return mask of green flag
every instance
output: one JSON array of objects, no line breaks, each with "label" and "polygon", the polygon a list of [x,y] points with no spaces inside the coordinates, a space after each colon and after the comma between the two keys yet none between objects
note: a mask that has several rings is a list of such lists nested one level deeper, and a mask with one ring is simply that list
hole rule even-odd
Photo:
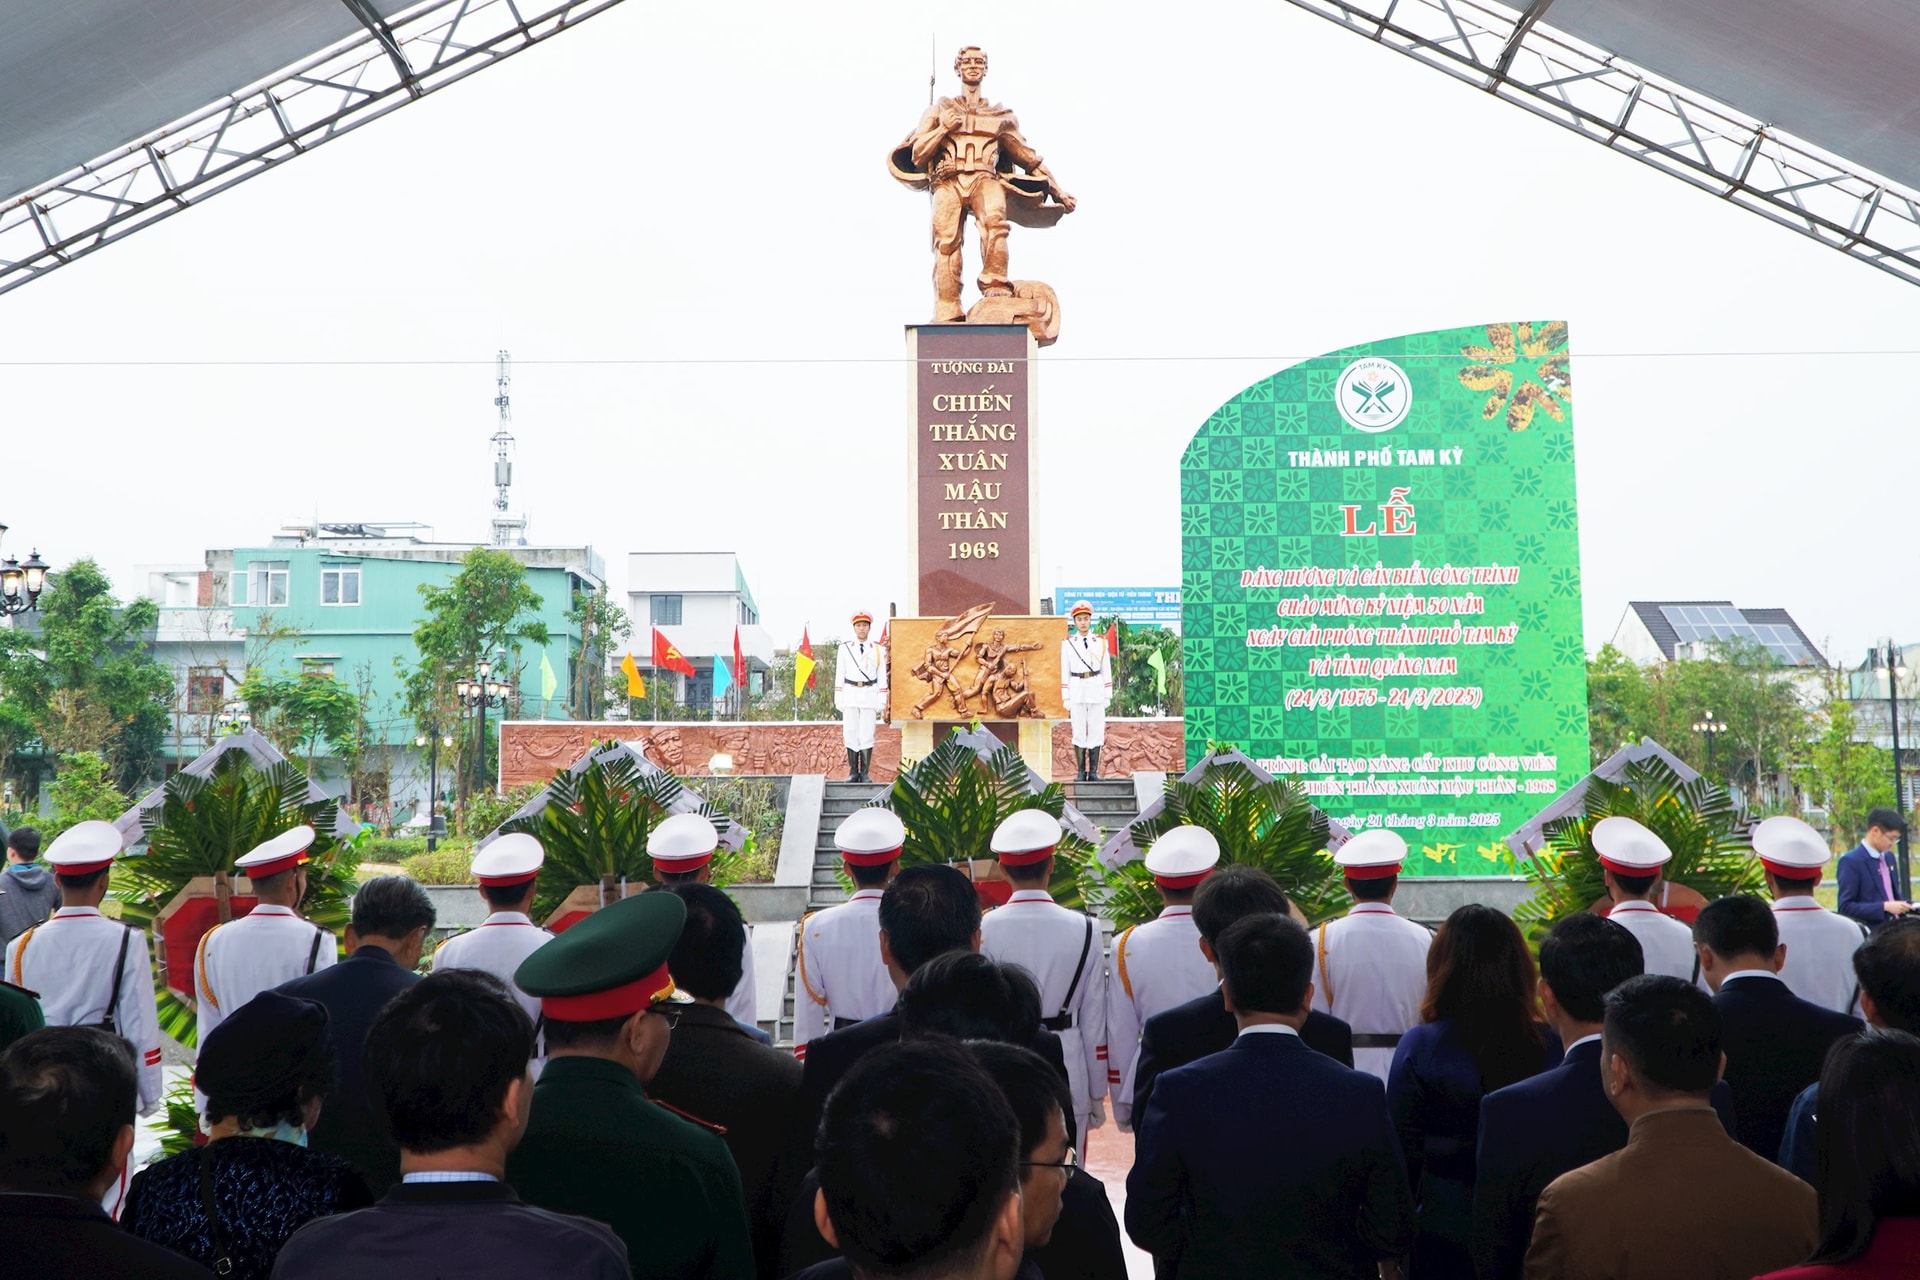
[{"label": "green flag", "polygon": [[1162,651],[1156,648],[1149,655],[1146,661],[1148,666],[1155,672],[1156,697],[1164,697],[1166,690],[1166,661]]},{"label": "green flag", "polygon": [[548,655],[543,651],[541,663],[541,679],[542,699],[550,701],[555,694],[558,684],[556,675]]}]

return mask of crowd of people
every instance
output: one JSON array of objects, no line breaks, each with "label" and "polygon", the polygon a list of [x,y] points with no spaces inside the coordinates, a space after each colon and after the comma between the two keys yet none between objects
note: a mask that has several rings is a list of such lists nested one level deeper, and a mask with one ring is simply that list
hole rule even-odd
[{"label": "crowd of people", "polygon": [[[1883,875],[1853,870],[1847,916],[1812,899],[1829,852],[1799,819],[1769,818],[1752,833],[1773,901],[1738,894],[1704,904],[1688,925],[1662,906],[1665,844],[1629,818],[1594,825],[1610,901],[1556,922],[1533,951],[1513,918],[1482,905],[1463,905],[1431,932],[1393,908],[1407,846],[1389,831],[1364,831],[1336,849],[1354,907],[1310,929],[1266,872],[1227,864],[1205,829],[1178,826],[1146,853],[1165,910],[1103,948],[1098,922],[1047,894],[1060,824],[1034,809],[1013,815],[991,837],[1013,900],[984,915],[973,880],[947,865],[899,866],[907,832],[887,809],[851,816],[837,835],[857,892],[800,926],[795,1051],[734,1014],[753,954],[738,906],[706,880],[718,833],[696,814],[661,823],[649,838],[662,883],[605,905],[556,937],[530,918],[544,852],[530,836],[495,838],[473,860],[490,918],[427,955],[434,902],[406,876],[375,876],[355,893],[343,948],[299,915],[312,831],[297,827],[238,860],[260,906],[201,940],[194,978],[202,1029],[194,1075],[195,1144],[133,1169],[134,1125],[158,1098],[157,1032],[144,938],[98,911],[121,837],[106,823],[79,823],[41,852],[31,831],[12,835],[13,866],[59,899],[8,942],[0,1016],[0,1269],[19,1276],[312,1278],[514,1274],[810,1280],[1122,1280],[1123,1224],[1079,1155],[1108,1117],[1133,1135],[1123,1234],[1178,1280],[1251,1277],[1785,1277],[1909,1275],[1920,1262],[1920,929]],[[1863,851],[1883,868],[1900,816],[1877,809]],[[0,876],[0,922],[23,905]],[[1879,881],[1885,896],[1869,921],[1860,898]]]}]

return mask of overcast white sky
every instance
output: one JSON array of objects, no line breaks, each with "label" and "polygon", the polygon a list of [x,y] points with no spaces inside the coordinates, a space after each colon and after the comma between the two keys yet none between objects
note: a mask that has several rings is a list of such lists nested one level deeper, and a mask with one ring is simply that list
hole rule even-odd
[{"label": "overcast white sky", "polygon": [[[290,519],[426,521],[444,538],[484,539],[490,513],[493,352],[513,351],[517,505],[537,542],[594,544],[622,593],[627,550],[736,548],[775,636],[835,633],[850,610],[903,598],[907,401],[901,325],[928,317],[927,203],[889,180],[882,161],[925,105],[930,37],[947,93],[953,49],[972,41],[990,52],[989,94],[1010,106],[1081,208],[1053,231],[1014,230],[1012,274],[1053,284],[1066,319],[1039,377],[1044,584],[1159,585],[1178,582],[1177,461],[1186,441],[1218,403],[1285,364],[1355,342],[1497,319],[1564,317],[1572,323],[1588,646],[1609,638],[1629,598],[1718,598],[1788,609],[1829,653],[1853,664],[1876,636],[1920,637],[1906,516],[1920,357],[1766,353],[1920,351],[1915,289],[1276,1],[1198,6],[975,2],[965,23],[936,5],[744,3],[664,6],[634,2],[0,300],[0,403],[8,551],[97,557],[129,592],[136,564],[197,562],[204,548],[257,544]],[[249,368],[220,361],[351,362]]]}]

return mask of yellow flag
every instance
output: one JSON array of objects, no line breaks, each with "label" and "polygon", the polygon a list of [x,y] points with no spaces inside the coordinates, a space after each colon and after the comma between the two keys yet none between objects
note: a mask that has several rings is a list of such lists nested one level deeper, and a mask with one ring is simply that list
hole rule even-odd
[{"label": "yellow flag", "polygon": [[796,657],[794,688],[794,695],[797,699],[809,683],[817,663],[811,655],[801,652]]},{"label": "yellow flag", "polygon": [[626,674],[628,687],[628,696],[634,698],[645,697],[647,692],[645,683],[632,654],[628,652],[619,667]]}]

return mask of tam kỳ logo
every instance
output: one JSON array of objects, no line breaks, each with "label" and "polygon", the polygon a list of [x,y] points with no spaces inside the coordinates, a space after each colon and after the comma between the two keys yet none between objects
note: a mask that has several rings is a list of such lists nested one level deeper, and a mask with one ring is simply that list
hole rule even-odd
[{"label": "tam k\u1ef3 logo", "polygon": [[1356,429],[1370,433],[1381,433],[1392,429],[1404,421],[1410,409],[1412,397],[1410,383],[1404,371],[1391,361],[1372,356],[1353,361],[1341,372],[1335,387],[1336,406],[1343,420]]}]

